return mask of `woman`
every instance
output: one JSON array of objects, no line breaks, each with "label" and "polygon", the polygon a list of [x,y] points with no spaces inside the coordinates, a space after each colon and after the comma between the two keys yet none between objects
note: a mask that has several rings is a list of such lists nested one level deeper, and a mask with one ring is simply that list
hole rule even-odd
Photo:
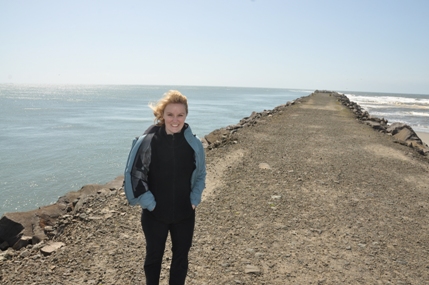
[{"label": "woman", "polygon": [[161,265],[168,233],[170,233],[172,244],[172,257],[169,284],[185,284],[188,267],[188,255],[192,242],[195,220],[195,209],[201,201],[202,192],[205,187],[205,154],[201,141],[193,134],[189,125],[185,122],[188,112],[187,98],[178,91],[171,90],[155,105],[150,105],[154,115],[156,124],[152,126],[146,131],[133,171],[133,193],[127,193],[130,204],[140,204],[143,209],[141,219],[142,226],[146,242],[146,254],[144,266],[147,285],[159,284]]}]

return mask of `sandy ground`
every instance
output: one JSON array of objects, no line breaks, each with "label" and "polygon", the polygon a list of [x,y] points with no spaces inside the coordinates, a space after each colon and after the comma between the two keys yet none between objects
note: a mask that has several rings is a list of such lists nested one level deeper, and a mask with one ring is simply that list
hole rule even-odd
[{"label": "sandy ground", "polygon": [[429,133],[420,132],[416,132],[416,133],[421,140],[428,145],[429,145]]},{"label": "sandy ground", "polygon": [[[240,129],[234,136],[235,141],[206,152],[208,177],[203,202],[198,206],[194,243],[190,253],[190,262],[187,284],[203,285],[238,284],[429,284],[429,160],[408,147],[394,142],[392,137],[377,132],[355,119],[353,113],[328,94],[319,93],[304,98],[272,115],[261,118],[256,125]],[[65,245],[50,256],[42,256],[38,246],[24,248],[17,252],[9,251],[0,255],[0,284],[144,284],[143,264],[145,245],[140,225],[140,209],[127,205],[122,190],[116,189],[106,196],[98,195],[87,201],[86,208],[72,217],[66,217],[63,233],[54,240]],[[170,243],[168,243],[162,270],[161,284],[168,284],[168,271],[171,260]]]}]

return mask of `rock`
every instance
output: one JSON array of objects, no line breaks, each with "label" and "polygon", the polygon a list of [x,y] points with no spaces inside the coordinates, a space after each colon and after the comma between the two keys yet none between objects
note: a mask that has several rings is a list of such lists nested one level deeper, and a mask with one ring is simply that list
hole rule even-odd
[{"label": "rock", "polygon": [[[11,249],[11,248],[5,251],[0,253],[0,261],[5,261],[11,259],[18,254],[16,254],[17,252]],[[0,281],[2,280],[1,278]]]},{"label": "rock", "polygon": [[378,130],[385,130],[385,128],[381,123],[376,121],[366,120],[367,121],[362,121],[366,124],[372,127],[373,129]]},{"label": "rock", "polygon": [[25,247],[31,243],[32,237],[28,236],[21,236],[19,240],[13,245],[13,249],[18,250],[24,247]]},{"label": "rock", "polygon": [[224,129],[217,129],[205,136],[204,138],[207,142],[209,145],[213,144],[217,141],[224,135],[226,135],[228,131]]},{"label": "rock", "polygon": [[25,258],[30,256],[30,252],[28,250],[24,250],[26,251],[21,252],[19,256],[22,258]]},{"label": "rock", "polygon": [[60,242],[54,242],[50,244],[45,246],[42,248],[41,249],[42,254],[46,256],[51,254],[57,250],[65,245],[64,243]]},{"label": "rock", "polygon": [[206,149],[209,145],[208,141],[204,138],[202,138],[200,139],[203,145],[204,149]]},{"label": "rock", "polygon": [[387,127],[386,131],[392,134],[393,135],[394,135],[404,128],[409,126],[403,123],[392,123],[391,125]]},{"label": "rock", "polygon": [[41,236],[37,235],[34,235],[31,239],[31,244],[36,245],[34,244],[38,244],[38,243],[43,241],[46,236],[45,235]]},{"label": "rock", "polygon": [[250,265],[246,265],[245,269],[245,273],[248,274],[259,274],[261,273],[260,269],[256,266]]},{"label": "rock", "polygon": [[5,250],[9,247],[9,245],[7,241],[5,241],[1,243],[0,246],[0,250],[4,251]]},{"label": "rock", "polygon": [[420,144],[422,144],[421,140],[419,139],[413,130],[407,127],[402,128],[400,131],[393,135],[397,140],[401,141],[406,142],[411,140],[416,142]]},{"label": "rock", "polygon": [[53,231],[53,227],[51,226],[46,226],[45,228],[44,226],[44,231],[48,232],[52,232]]},{"label": "rock", "polygon": [[0,242],[4,243],[5,241],[8,245],[12,245],[14,244],[19,240],[20,236],[19,236],[22,231],[24,227],[20,222],[16,221],[13,215],[11,216],[7,214],[6,214],[1,218],[0,223]]},{"label": "rock", "polygon": [[396,260],[396,263],[402,265],[406,265],[409,263],[407,261],[403,260]]},{"label": "rock", "polygon": [[268,165],[270,164],[264,163],[260,163],[259,166],[260,169],[270,169],[272,168]]},{"label": "rock", "polygon": [[234,125],[231,125],[226,128],[228,130],[234,130],[244,127],[242,125],[238,124]]},{"label": "rock", "polygon": [[256,252],[258,253],[255,253],[255,257],[260,258],[264,256],[265,254],[260,252]]},{"label": "rock", "polygon": [[411,127],[405,124],[401,123],[394,123],[385,130],[388,132],[400,143],[408,146],[415,149],[419,153],[422,155],[429,155],[429,148],[418,136]]}]

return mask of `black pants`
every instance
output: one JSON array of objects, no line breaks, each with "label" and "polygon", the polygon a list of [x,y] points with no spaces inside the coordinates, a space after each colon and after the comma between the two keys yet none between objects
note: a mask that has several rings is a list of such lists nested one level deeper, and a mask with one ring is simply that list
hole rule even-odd
[{"label": "black pants", "polygon": [[142,226],[146,241],[146,256],[144,265],[144,269],[146,277],[146,281],[147,285],[158,285],[160,276],[161,266],[167,238],[169,231],[171,236],[172,246],[172,259],[170,269],[170,274],[169,285],[184,285],[188,268],[188,254],[192,244],[193,235],[195,223],[195,212],[191,217],[177,223],[166,224],[155,219],[150,213],[143,210],[141,220]]}]

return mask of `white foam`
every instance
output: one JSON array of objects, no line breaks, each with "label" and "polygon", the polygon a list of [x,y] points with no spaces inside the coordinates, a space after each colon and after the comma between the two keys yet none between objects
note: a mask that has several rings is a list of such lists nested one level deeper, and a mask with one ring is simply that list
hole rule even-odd
[{"label": "white foam", "polygon": [[411,111],[413,112],[409,112],[409,113],[411,116],[420,117],[429,117],[429,112],[421,112]]},{"label": "white foam", "polygon": [[429,99],[411,98],[404,97],[386,96],[363,96],[359,95],[347,94],[346,96],[352,101],[357,103],[366,105],[370,104],[379,105],[392,105],[396,106],[411,105],[429,107]]}]

